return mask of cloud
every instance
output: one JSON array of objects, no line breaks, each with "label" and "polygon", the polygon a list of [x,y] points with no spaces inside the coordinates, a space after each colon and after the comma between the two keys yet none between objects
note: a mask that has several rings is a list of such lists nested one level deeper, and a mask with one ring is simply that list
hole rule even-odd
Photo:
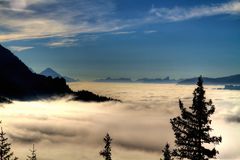
[{"label": "cloud", "polygon": [[156,33],[158,31],[154,30],[148,30],[144,31],[145,34],[149,34]]},{"label": "cloud", "polygon": [[230,116],[226,118],[228,119],[225,119],[229,122],[238,123],[240,123],[240,116],[236,116],[238,115],[234,116]]},{"label": "cloud", "polygon": [[60,39],[60,40],[52,42],[47,43],[47,46],[54,47],[68,47],[76,45],[76,42],[79,40],[75,39]]},{"label": "cloud", "polygon": [[[16,101],[12,104],[4,105],[0,112],[0,116],[3,121],[3,127],[10,139],[19,158],[24,159],[27,153],[23,150],[34,143],[40,153],[39,158],[44,160],[46,155],[55,159],[61,159],[72,160],[82,158],[91,160],[99,158],[99,152],[104,145],[102,140],[107,131],[113,138],[112,148],[113,154],[116,159],[136,159],[141,160],[148,159],[152,160],[157,159],[161,156],[161,150],[168,141],[173,147],[174,139],[174,135],[169,120],[179,114],[178,100],[180,95],[183,99],[185,106],[190,106],[192,101],[189,97],[192,97],[193,86],[163,85],[143,85],[123,84],[110,87],[94,85],[70,84],[74,90],[81,89],[86,89],[91,90],[100,94],[118,98],[124,101],[121,103],[110,102],[104,103],[88,103],[67,101],[69,99],[57,99],[49,101],[23,102]],[[212,98],[216,108],[216,113],[211,117],[212,121],[213,135],[222,135],[224,141],[216,148],[220,150],[219,159],[239,159],[239,140],[235,141],[240,129],[239,123],[229,123],[225,120],[226,116],[236,115],[239,113],[240,95],[232,92],[227,92],[216,90],[214,86],[207,87],[207,98]],[[231,148],[237,148],[233,151]]]},{"label": "cloud", "polygon": [[152,7],[152,9],[148,12],[151,14],[155,16],[161,21],[172,21],[176,22],[177,21],[181,21],[195,18],[199,18],[203,17],[219,15],[225,14],[230,15],[239,14],[240,12],[240,2],[238,1],[233,1],[225,3],[207,6],[206,5],[193,7],[191,8],[184,8],[180,7],[170,8],[158,8]]},{"label": "cloud", "polygon": [[35,48],[31,46],[10,46],[9,48],[13,51],[17,52],[21,52],[27,50]]},{"label": "cloud", "polygon": [[42,139],[41,139],[42,137],[37,134],[30,134],[30,132],[27,136],[24,132],[23,134],[17,133],[19,134],[14,133],[10,133],[8,134],[10,138],[14,140],[14,141],[19,143],[19,142],[21,143],[32,144],[40,142]]},{"label": "cloud", "polygon": [[122,35],[133,34],[137,32],[135,31],[120,31],[118,32],[112,32],[113,35]]},{"label": "cloud", "polygon": [[30,1],[26,0],[14,0],[12,1],[5,1],[0,4],[0,18],[1,22],[0,27],[4,32],[0,33],[0,41],[7,41],[27,39],[45,38],[52,37],[62,37],[84,33],[91,33],[106,32],[116,30],[122,27],[117,21],[113,20],[109,20],[108,16],[112,14],[114,7],[113,3],[111,1],[95,0],[70,0],[72,1],[61,0],[57,1],[53,0]]},{"label": "cloud", "polygon": [[[81,34],[91,34],[111,32],[116,35],[134,34],[134,31],[120,31],[122,30],[142,26],[140,25],[162,22],[173,21],[175,22],[195,18],[224,14],[234,15],[240,13],[240,1],[234,1],[218,4],[206,6],[198,6],[190,8],[177,7],[173,8],[162,8],[152,7],[149,12],[143,12],[143,17],[134,17],[125,19],[117,15],[117,5],[111,0],[107,1],[103,0],[40,0],[0,0],[0,28],[2,32],[0,32],[0,42],[7,41],[30,39],[49,38],[64,38],[70,36],[75,36]],[[64,42],[50,42],[49,45],[58,46],[64,46]],[[153,33],[153,31],[146,31],[145,34]]]}]

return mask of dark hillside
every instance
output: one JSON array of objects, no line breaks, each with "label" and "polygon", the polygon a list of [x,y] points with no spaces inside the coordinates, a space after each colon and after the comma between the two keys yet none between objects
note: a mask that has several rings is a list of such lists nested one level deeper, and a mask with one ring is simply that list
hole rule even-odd
[{"label": "dark hillside", "polygon": [[[95,101],[99,102],[109,100],[105,97],[99,96],[99,99],[96,99],[97,95],[92,100],[92,96],[88,97],[90,94],[84,95],[90,92],[84,92],[80,95],[81,91],[76,93],[72,91],[66,83],[65,78],[56,78],[48,77],[34,73],[18,58],[9,50],[0,45],[0,97],[5,97],[10,99],[21,100],[31,100],[35,99],[48,98],[54,96],[61,96],[71,94],[78,98],[75,99],[85,101],[86,99],[89,101]],[[96,95],[92,93],[91,95]]]}]

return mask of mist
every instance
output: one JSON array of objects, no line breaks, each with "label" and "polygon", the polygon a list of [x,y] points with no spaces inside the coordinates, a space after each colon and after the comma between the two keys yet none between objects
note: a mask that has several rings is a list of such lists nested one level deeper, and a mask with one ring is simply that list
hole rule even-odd
[{"label": "mist", "polygon": [[[161,158],[161,151],[164,145],[168,142],[173,148],[174,142],[174,137],[169,120],[179,114],[178,101],[181,98],[186,106],[191,105],[192,97],[192,93],[195,86],[189,85],[185,86],[172,84],[168,85],[160,84],[141,84],[97,83],[71,83],[70,86],[73,90],[86,89],[99,94],[123,100],[121,102],[89,103],[69,101],[69,97],[48,101],[40,101],[24,102],[16,101],[12,104],[2,105],[0,113],[3,128],[12,144],[15,155],[21,159],[25,159],[32,145],[35,144],[39,159],[47,160],[62,159],[68,160],[87,159],[87,160],[100,159],[99,152],[103,146],[103,138],[108,131],[113,139],[113,159],[117,160],[124,159],[128,160],[137,159],[141,160],[146,159],[153,160]],[[212,134],[223,137],[223,141],[217,148],[221,154],[217,155],[219,159],[239,159],[240,155],[237,150],[240,146],[240,140],[236,139],[240,129],[240,125],[235,113],[240,113],[240,96],[239,91],[216,90],[220,86],[205,86],[207,99],[212,99],[216,107],[216,111],[212,118],[213,122],[212,126],[214,130]]]}]

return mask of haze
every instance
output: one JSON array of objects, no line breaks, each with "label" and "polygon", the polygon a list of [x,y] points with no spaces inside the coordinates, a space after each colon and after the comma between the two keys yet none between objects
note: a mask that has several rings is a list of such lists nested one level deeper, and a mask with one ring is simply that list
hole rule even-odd
[{"label": "haze", "polygon": [[[61,100],[49,101],[23,102],[14,102],[14,104],[4,105],[1,109],[0,116],[3,122],[3,126],[9,137],[14,149],[15,155],[24,160],[29,152],[28,150],[34,142],[37,149],[39,159],[47,160],[62,159],[68,160],[83,159],[90,159],[88,160],[100,159],[99,152],[103,146],[102,138],[108,131],[113,139],[113,159],[118,160],[123,159],[128,160],[137,159],[142,160],[146,159],[155,160],[161,158],[161,148],[168,142],[173,145],[173,133],[169,121],[170,119],[179,114],[178,99],[181,98],[186,105],[190,105],[192,100],[192,92],[195,86],[187,85],[188,86],[171,84],[170,85],[158,84],[133,84],[107,83],[73,83],[69,85],[74,89],[87,89],[96,93],[121,99],[123,102],[92,103],[72,102],[67,101],[67,97]],[[223,141],[217,148],[220,152],[218,158],[224,160],[232,159],[238,160],[240,156],[238,151],[240,142],[237,138],[240,130],[239,121],[239,116],[240,95],[238,91],[216,90],[219,86],[206,86],[207,97],[212,99],[216,107],[216,112],[212,118],[213,120],[214,135],[222,135]]]}]

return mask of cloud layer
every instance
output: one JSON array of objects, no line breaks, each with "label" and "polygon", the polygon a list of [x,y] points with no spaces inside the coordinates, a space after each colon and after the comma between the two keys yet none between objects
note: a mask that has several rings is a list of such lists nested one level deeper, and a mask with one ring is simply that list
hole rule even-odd
[{"label": "cloud layer", "polygon": [[[124,103],[117,103],[113,102],[105,103],[91,103],[69,102],[65,99],[53,101],[25,102],[15,102],[14,104],[6,105],[1,109],[0,116],[3,121],[4,128],[10,138],[17,156],[23,159],[28,152],[28,148],[34,143],[38,151],[38,157],[44,160],[51,159],[87,159],[91,160],[100,158],[98,153],[103,146],[102,138],[108,131],[113,139],[113,155],[114,159],[137,159],[141,160],[148,159],[152,160],[161,158],[161,148],[168,142],[173,146],[174,136],[169,121],[169,119],[179,114],[178,103],[178,99],[181,98],[187,107],[191,104],[192,92],[195,86],[166,85],[150,84],[116,84],[94,83],[74,83],[70,86],[75,90],[82,89],[87,89],[97,93],[121,99]],[[240,148],[236,144],[240,144],[235,138],[240,130],[240,125],[237,123],[229,123],[226,118],[236,114],[240,103],[240,95],[233,91],[215,90],[213,85],[207,88],[207,98],[211,98],[216,106],[216,112],[213,118],[214,135],[221,135],[223,138],[223,143],[216,147],[220,150],[220,154],[218,158],[226,160],[231,158],[237,160],[240,156],[238,151],[229,149],[230,148]]]},{"label": "cloud layer", "polygon": [[[170,21],[179,21],[202,17],[226,14],[231,15],[235,15],[240,13],[240,1],[233,1],[217,4],[191,7],[189,8],[178,6],[172,8],[152,7],[149,12],[139,10],[138,12],[141,13],[142,17],[138,17],[133,14],[130,18],[121,18],[122,13],[118,11],[118,7],[113,1],[95,0],[37,0],[33,1],[29,0],[0,0],[0,18],[1,22],[0,27],[1,30],[0,35],[0,41],[7,41],[29,39],[72,36],[83,33],[94,33],[113,32],[118,35],[123,35],[120,33],[129,33],[132,31],[128,31],[129,27],[135,28],[144,24],[149,24]],[[61,46],[65,43],[53,43],[49,46]],[[67,47],[70,43],[66,43]]]}]

